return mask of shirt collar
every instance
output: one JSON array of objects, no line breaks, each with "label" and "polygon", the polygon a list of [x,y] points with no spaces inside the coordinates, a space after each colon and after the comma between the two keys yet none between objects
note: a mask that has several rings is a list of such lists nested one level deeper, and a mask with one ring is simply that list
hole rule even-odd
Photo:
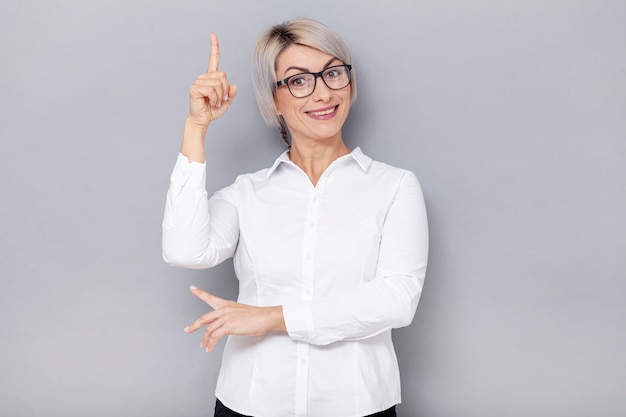
[{"label": "shirt collar", "polygon": [[[350,157],[355,160],[360,167],[365,173],[367,171],[373,160],[361,151],[360,147],[356,147],[351,153],[345,156],[346,159]],[[266,175],[269,178],[275,171],[281,163],[292,163],[290,159],[289,160],[288,150],[280,155],[275,161],[273,165],[269,169]]]}]

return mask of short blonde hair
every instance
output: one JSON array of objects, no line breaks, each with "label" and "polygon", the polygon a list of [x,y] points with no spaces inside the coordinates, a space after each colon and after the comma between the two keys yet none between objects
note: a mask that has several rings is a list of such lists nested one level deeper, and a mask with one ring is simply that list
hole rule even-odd
[{"label": "short blonde hair", "polygon": [[[338,58],[345,64],[352,64],[349,50],[339,35],[326,26],[312,19],[298,19],[285,22],[271,27],[260,36],[255,48],[252,63],[252,80],[256,98],[261,114],[268,125],[278,127],[282,130],[286,128],[281,116],[277,116],[274,100],[276,89],[276,67],[278,56],[289,46],[295,44],[311,47]],[[356,99],[356,87],[354,69],[351,78],[351,102]]]}]

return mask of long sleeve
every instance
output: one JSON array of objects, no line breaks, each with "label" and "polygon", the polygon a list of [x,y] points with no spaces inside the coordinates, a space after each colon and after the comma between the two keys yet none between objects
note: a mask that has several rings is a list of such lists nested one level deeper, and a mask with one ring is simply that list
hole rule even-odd
[{"label": "long sleeve", "polygon": [[189,162],[184,155],[179,154],[170,179],[162,227],[162,240],[163,258],[169,265],[196,269],[212,267],[232,256],[237,245],[239,234],[238,212],[232,200],[232,185],[216,193],[207,201],[206,182],[206,165],[195,162]]},{"label": "long sleeve", "polygon": [[428,226],[425,206],[421,188],[413,173],[406,170],[400,181],[393,201],[386,216],[382,232],[375,278],[354,289],[305,302],[293,303],[283,306],[287,330],[292,339],[314,344],[323,345],[339,341],[358,340],[374,336],[390,329],[408,325],[413,319],[421,293],[426,271],[428,252]]}]

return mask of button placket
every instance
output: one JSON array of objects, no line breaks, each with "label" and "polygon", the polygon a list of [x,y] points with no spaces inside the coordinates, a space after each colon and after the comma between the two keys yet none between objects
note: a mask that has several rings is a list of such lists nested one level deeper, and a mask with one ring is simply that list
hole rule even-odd
[{"label": "button placket", "polygon": [[308,410],[308,372],[309,368],[308,364],[309,360],[309,350],[310,348],[308,344],[303,342],[298,342],[297,346],[296,379],[296,416],[301,417],[306,417]]},{"label": "button placket", "polygon": [[315,246],[317,230],[318,204],[318,192],[315,188],[311,188],[308,202],[306,222],[307,227],[305,227],[303,249],[302,273],[301,301],[310,301],[312,298],[314,285],[313,278],[313,269],[315,254]]},{"label": "button placket", "polygon": [[[318,220],[318,189],[311,187],[307,205],[302,258],[301,293],[301,301],[311,301],[313,298],[314,282],[314,270],[315,248]],[[309,345],[306,343],[299,342],[297,346],[296,379],[296,417],[306,417],[308,408],[308,382],[309,360]]]}]

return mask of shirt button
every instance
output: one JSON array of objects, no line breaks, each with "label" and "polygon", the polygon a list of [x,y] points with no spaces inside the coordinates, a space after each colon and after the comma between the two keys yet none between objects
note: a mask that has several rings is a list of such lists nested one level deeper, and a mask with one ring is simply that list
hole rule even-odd
[{"label": "shirt button", "polygon": [[315,227],[315,223],[313,222],[311,222],[309,226],[310,226],[311,229]]}]

